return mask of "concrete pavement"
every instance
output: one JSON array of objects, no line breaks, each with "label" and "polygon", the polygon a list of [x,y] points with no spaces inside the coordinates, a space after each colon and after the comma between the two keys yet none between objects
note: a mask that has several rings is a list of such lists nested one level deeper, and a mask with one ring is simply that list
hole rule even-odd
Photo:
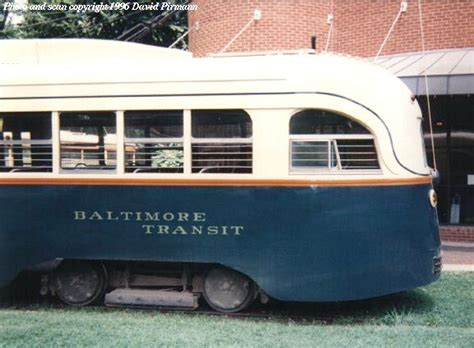
[{"label": "concrete pavement", "polygon": [[474,272],[474,243],[466,243],[456,242],[442,241],[443,263],[443,271],[458,271],[462,272],[465,271]]}]

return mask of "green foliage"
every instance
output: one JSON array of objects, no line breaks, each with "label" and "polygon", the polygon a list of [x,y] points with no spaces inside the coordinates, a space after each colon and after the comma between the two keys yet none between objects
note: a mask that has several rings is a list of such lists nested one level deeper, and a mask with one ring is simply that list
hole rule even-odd
[{"label": "green foliage", "polygon": [[154,153],[152,157],[152,161],[151,166],[154,168],[178,168],[183,166],[184,158],[182,149],[182,145],[178,143],[172,143],[170,144],[157,144]]},{"label": "green foliage", "polygon": [[[187,22],[187,11],[174,11],[160,23],[156,22],[166,16],[169,12],[156,10],[142,10],[122,9],[80,12],[71,10],[65,11],[37,11],[31,10],[23,13],[25,19],[23,23],[15,28],[4,24],[7,14],[3,9],[4,0],[0,0],[1,9],[0,30],[0,38],[87,38],[116,39],[129,30],[135,27],[145,34],[137,41],[143,43],[162,46],[168,46],[186,30]],[[100,4],[126,3],[122,0],[80,0],[76,1],[68,0],[48,0],[47,5]],[[43,4],[45,0],[30,0],[28,4]],[[171,2],[181,4],[187,2],[183,0],[170,1]],[[186,44],[181,41],[181,48],[185,48]],[[148,1],[135,1],[147,4],[151,3]]]},{"label": "green foliage", "polygon": [[1,35],[1,31],[3,31],[5,27],[6,20],[9,13],[10,12],[6,10],[2,10],[4,9],[5,0],[0,0],[0,38],[2,37]]}]

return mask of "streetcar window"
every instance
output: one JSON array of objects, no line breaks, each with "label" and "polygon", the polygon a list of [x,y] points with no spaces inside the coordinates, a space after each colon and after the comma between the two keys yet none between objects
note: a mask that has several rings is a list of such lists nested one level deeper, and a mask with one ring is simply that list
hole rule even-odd
[{"label": "streetcar window", "polygon": [[244,110],[193,110],[192,115],[192,173],[252,173],[252,122],[249,115]]},{"label": "streetcar window", "polygon": [[52,166],[51,113],[0,113],[0,172],[52,172]]},{"label": "streetcar window", "polygon": [[182,173],[184,156],[183,145],[183,111],[173,110],[167,111],[129,111],[125,112],[125,171],[136,173]]},{"label": "streetcar window", "polygon": [[332,112],[321,110],[305,110],[294,115],[290,121],[290,147],[291,169],[295,172],[303,170],[376,170],[380,169],[373,136],[364,126],[353,120]]},{"label": "streetcar window", "polygon": [[60,138],[61,168],[69,170],[104,170],[116,168],[116,118],[114,112],[65,112],[60,114]]},{"label": "streetcar window", "polygon": [[334,146],[331,142],[327,141],[292,141],[291,145],[292,161],[292,166],[296,168],[301,167],[305,168],[309,167],[318,168],[333,168],[337,166],[336,154]]},{"label": "streetcar window", "polygon": [[371,134],[368,130],[355,121],[329,111],[319,110],[305,110],[294,115],[291,120],[290,125],[290,134],[296,135],[307,134]]},{"label": "streetcar window", "polygon": [[340,165],[339,163],[341,169],[379,169],[379,166],[374,139],[338,139],[333,141],[333,142],[337,148],[339,157]]}]

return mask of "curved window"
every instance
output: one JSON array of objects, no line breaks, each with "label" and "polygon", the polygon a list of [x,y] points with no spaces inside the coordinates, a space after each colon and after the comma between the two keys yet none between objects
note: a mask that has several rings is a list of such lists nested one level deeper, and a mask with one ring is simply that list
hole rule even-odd
[{"label": "curved window", "polygon": [[192,173],[252,173],[252,122],[249,115],[243,110],[192,110]]},{"label": "curved window", "polygon": [[293,116],[290,122],[290,134],[371,134],[368,130],[355,121],[329,111],[319,110],[306,110],[298,113]]},{"label": "curved window", "polygon": [[294,115],[290,121],[290,144],[291,162],[290,167],[293,172],[313,170],[317,171],[358,170],[376,170],[380,169],[373,136],[366,128],[357,122],[344,116],[329,111],[319,110],[305,110]]}]

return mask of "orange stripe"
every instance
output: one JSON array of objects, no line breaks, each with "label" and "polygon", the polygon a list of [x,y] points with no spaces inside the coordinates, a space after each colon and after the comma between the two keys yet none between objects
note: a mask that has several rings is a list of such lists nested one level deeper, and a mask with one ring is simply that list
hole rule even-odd
[{"label": "orange stripe", "polygon": [[104,186],[270,186],[293,187],[322,186],[390,186],[431,184],[431,177],[417,177],[406,179],[369,179],[347,180],[312,180],[286,179],[282,180],[264,179],[179,179],[117,178],[0,178],[0,185],[81,185]]}]

